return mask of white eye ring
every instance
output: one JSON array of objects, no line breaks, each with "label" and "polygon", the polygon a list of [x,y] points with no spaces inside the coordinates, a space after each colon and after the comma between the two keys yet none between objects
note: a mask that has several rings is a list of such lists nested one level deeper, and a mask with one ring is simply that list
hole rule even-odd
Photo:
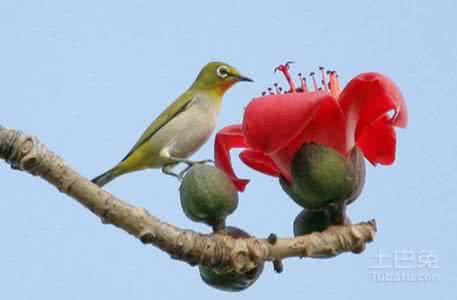
[{"label": "white eye ring", "polygon": [[229,71],[227,66],[223,65],[222,65],[218,67],[216,71],[217,76],[222,79],[226,78],[229,74]]}]

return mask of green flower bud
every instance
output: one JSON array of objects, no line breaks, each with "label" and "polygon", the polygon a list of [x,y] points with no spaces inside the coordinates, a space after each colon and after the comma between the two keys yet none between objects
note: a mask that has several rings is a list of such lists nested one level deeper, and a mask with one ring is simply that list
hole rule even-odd
[{"label": "green flower bud", "polygon": [[193,166],[191,170],[184,177],[180,187],[180,191],[181,205],[186,216],[196,222],[200,222],[205,223],[211,226],[216,226],[224,223],[227,216],[234,212],[238,205],[238,193],[228,176],[217,168],[212,166],[202,164],[198,164]]},{"label": "green flower bud", "polygon": [[326,229],[331,225],[330,218],[329,214],[327,210],[309,210],[305,209],[297,215],[294,221],[293,225],[294,235],[297,236],[308,234],[314,232],[320,232]]},{"label": "green flower bud", "polygon": [[[219,273],[209,267],[199,266],[200,275],[203,281],[210,286],[220,290],[229,291],[241,291],[251,286],[260,276],[264,268],[264,263],[261,263],[255,268],[248,272],[244,273],[237,273],[233,272],[225,273]],[[227,234],[237,239],[242,238],[248,238],[251,236],[249,234],[238,228],[229,226],[222,231],[220,231],[216,234]]]},{"label": "green flower bud", "polygon": [[[319,210],[311,210],[305,209],[297,215],[294,221],[293,225],[294,235],[297,236],[308,234],[315,232],[319,232],[323,231],[332,225],[332,217],[330,213],[327,209]],[[346,216],[343,224],[349,224],[351,223],[350,219]]]}]

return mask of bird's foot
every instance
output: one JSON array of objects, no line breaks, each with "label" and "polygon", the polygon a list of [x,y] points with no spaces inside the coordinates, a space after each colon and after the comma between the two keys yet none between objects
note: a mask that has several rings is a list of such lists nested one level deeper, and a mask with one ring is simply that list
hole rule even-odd
[{"label": "bird's foot", "polygon": [[187,165],[180,173],[179,171],[178,177],[181,181],[184,176],[194,165],[199,164],[214,163],[214,160],[208,159],[207,160],[193,161],[187,160],[183,160],[182,163],[184,163]]},{"label": "bird's foot", "polygon": [[179,178],[181,181],[184,177],[184,176],[192,167],[193,166],[189,165],[187,166],[180,172],[179,172],[178,176],[179,174]]},{"label": "bird's foot", "polygon": [[[208,159],[207,160],[193,161],[185,159],[176,159],[176,163],[172,163],[164,166],[162,168],[162,172],[167,175],[169,175],[175,177],[180,181],[182,181],[182,180],[185,175],[194,165],[199,164],[214,163],[214,160]],[[177,173],[172,170],[176,165],[178,163],[183,163],[187,165],[183,170],[178,173]]]},{"label": "bird's foot", "polygon": [[184,172],[176,173],[172,171],[172,170],[175,165],[176,164],[171,164],[163,166],[161,170],[164,174],[169,175],[175,177],[180,181],[182,180],[184,174],[182,173]]},{"label": "bird's foot", "polygon": [[188,168],[189,168],[196,164],[202,164],[211,163],[215,163],[214,160],[208,159],[206,160],[195,161],[187,160],[183,160],[180,162],[187,164]]}]

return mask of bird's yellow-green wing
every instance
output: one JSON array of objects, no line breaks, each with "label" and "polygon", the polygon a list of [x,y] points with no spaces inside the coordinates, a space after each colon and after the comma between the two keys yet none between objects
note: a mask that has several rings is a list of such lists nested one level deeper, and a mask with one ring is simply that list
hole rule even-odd
[{"label": "bird's yellow-green wing", "polygon": [[124,157],[122,161],[126,160],[129,156],[148,140],[159,130],[170,121],[188,108],[194,97],[190,92],[186,92],[178,98],[160,114],[144,132],[136,143],[126,156]]}]

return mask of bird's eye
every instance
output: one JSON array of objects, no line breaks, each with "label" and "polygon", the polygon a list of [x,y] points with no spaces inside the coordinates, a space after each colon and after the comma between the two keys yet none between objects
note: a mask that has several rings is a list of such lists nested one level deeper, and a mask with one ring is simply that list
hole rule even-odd
[{"label": "bird's eye", "polygon": [[229,74],[229,70],[228,70],[227,66],[221,65],[223,66],[219,66],[216,71],[217,76],[222,79],[226,78]]}]

